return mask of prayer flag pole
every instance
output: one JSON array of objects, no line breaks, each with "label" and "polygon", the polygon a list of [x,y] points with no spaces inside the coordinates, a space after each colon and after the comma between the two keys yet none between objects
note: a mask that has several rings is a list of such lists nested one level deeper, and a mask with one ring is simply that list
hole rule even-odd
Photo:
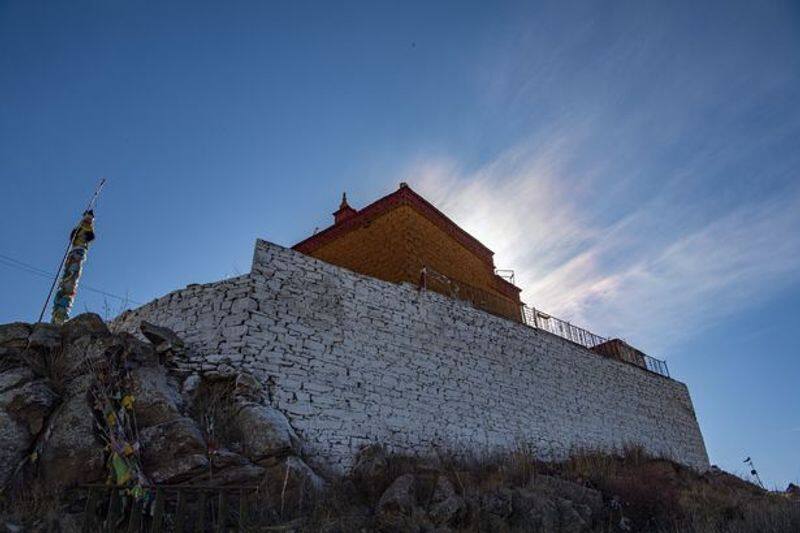
[{"label": "prayer flag pole", "polygon": [[94,230],[94,214],[93,210],[99,195],[106,181],[105,177],[101,178],[77,226],[72,230],[67,248],[54,278],[38,320],[41,322],[50,299],[60,274],[61,278],[53,303],[52,316],[52,323],[61,324],[69,318],[69,313],[76,297],[78,283],[87,254],[90,242],[95,239]]}]

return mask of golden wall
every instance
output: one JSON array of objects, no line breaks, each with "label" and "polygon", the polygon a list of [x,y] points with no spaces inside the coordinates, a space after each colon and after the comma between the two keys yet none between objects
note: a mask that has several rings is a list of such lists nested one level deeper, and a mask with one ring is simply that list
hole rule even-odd
[{"label": "golden wall", "polygon": [[458,287],[454,292],[453,286],[429,277],[428,289],[469,300],[484,310],[520,321],[520,304],[518,298],[512,298],[497,288],[501,282],[494,273],[491,264],[464,246],[446,232],[408,205],[401,205],[382,214],[311,252],[311,256],[358,272],[391,282],[419,282],[421,268],[425,266],[453,280]]}]

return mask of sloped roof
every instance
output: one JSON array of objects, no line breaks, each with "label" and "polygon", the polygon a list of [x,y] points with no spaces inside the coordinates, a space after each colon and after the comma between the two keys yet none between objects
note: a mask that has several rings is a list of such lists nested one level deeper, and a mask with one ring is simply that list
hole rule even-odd
[{"label": "sloped roof", "polygon": [[321,246],[359,227],[364,223],[377,217],[401,205],[406,205],[410,206],[457,240],[463,245],[485,259],[492,261],[493,252],[464,230],[407,185],[403,184],[397,190],[356,211],[356,214],[339,224],[335,224],[294,245],[293,249],[305,253],[312,252]]}]

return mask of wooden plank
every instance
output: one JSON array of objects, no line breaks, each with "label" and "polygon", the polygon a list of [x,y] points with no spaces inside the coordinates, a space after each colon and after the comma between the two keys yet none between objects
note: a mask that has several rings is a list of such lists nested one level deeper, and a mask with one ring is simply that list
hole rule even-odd
[{"label": "wooden plank", "polygon": [[139,533],[141,529],[142,517],[142,502],[139,500],[134,500],[131,506],[130,514],[128,524],[128,533]]},{"label": "wooden plank", "polygon": [[206,508],[206,492],[201,490],[199,498],[197,514],[195,526],[195,531],[200,532],[204,531]]},{"label": "wooden plank", "polygon": [[177,501],[175,515],[175,525],[174,529],[176,533],[182,533],[184,526],[184,519],[186,512],[186,494],[183,490],[179,490],[177,496]]},{"label": "wooden plank", "polygon": [[151,533],[160,533],[162,529],[163,520],[164,502],[164,494],[162,488],[157,488],[153,515],[152,526]]},{"label": "wooden plank", "polygon": [[218,533],[223,533],[226,531],[227,511],[227,501],[224,490],[220,490],[218,498],[218,520],[217,529]]},{"label": "wooden plank", "polygon": [[99,489],[94,488],[90,488],[88,493],[87,502],[84,514],[84,520],[83,531],[87,533],[93,533],[97,530],[96,525],[97,520],[96,511]]},{"label": "wooden plank", "polygon": [[246,528],[247,520],[247,512],[246,497],[244,489],[240,489],[239,494],[239,531],[244,532]]},{"label": "wooden plank", "polygon": [[112,489],[109,495],[109,504],[106,522],[106,531],[113,533],[116,531],[116,524],[120,517],[121,505],[120,495],[118,490]]}]

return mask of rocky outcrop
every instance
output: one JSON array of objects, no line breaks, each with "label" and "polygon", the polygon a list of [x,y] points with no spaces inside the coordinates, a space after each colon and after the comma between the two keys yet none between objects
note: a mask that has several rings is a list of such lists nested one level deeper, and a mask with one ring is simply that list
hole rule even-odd
[{"label": "rocky outcrop", "polygon": [[[195,373],[188,376],[173,364],[174,359],[189,357],[185,343],[169,329],[143,322],[141,330],[146,343],[127,333],[112,334],[98,315],[83,314],[62,325],[16,323],[0,326],[0,486],[8,484],[13,477],[38,480],[52,487],[102,481],[109,475],[109,452],[101,435],[109,412],[98,411],[97,387],[103,380],[115,375],[116,402],[126,397],[123,417],[129,412],[139,439],[128,443],[139,458],[144,477],[151,483],[185,483],[263,485],[282,490],[285,499],[319,490],[324,481],[299,457],[301,441],[283,414],[268,404],[257,380],[246,374]],[[218,417],[217,426],[225,424],[232,430],[223,438],[208,427],[210,405],[203,404],[200,393],[221,382],[224,386],[217,403],[225,404],[229,417]]]},{"label": "rocky outcrop", "polygon": [[[20,399],[25,398],[24,390],[35,380],[32,370],[25,368],[12,368],[0,374],[0,483],[9,477],[25,454],[32,438],[30,423],[25,422],[26,414],[13,406],[19,403]],[[22,416],[23,421],[19,422]]]},{"label": "rocky outcrop", "polygon": [[[368,446],[361,450],[349,476],[368,499],[375,501],[375,517],[380,529],[386,531],[444,531],[477,528],[482,531],[541,531],[571,533],[594,531],[599,521],[608,515],[601,492],[578,483],[543,474],[534,475],[526,482],[501,482],[491,476],[483,481],[476,479],[474,473],[464,472],[431,464],[412,463],[413,467],[408,472],[407,459],[393,465],[392,459],[381,446]],[[376,497],[374,490],[378,487],[385,487]]]},{"label": "rocky outcrop", "polygon": [[[64,501],[63,497],[78,492],[62,490],[77,484],[121,479],[112,455],[135,457],[147,484],[256,487],[253,518],[267,531],[548,531],[559,532],[680,530],[694,516],[713,520],[717,531],[799,531],[800,519],[796,486],[776,498],[751,484],[714,469],[703,475],[671,462],[632,452],[630,458],[588,455],[560,463],[544,463],[524,453],[504,458],[464,460],[441,451],[436,461],[391,454],[380,444],[363,448],[347,475],[324,481],[303,459],[301,435],[272,399],[283,394],[281,387],[219,365],[206,371],[183,364],[197,357],[171,330],[143,323],[142,340],[129,333],[111,333],[97,315],[81,315],[59,327],[18,323],[0,326],[0,528],[21,531],[53,530],[69,531],[67,524],[82,524],[74,513],[85,508],[86,501]],[[5,519],[19,510],[13,498],[19,493],[21,503],[38,503],[43,487],[57,498],[44,528],[38,506],[29,511],[25,522]],[[114,446],[108,446],[102,431],[123,419],[136,427]],[[710,495],[715,510],[697,509],[697,495]],[[769,522],[762,521],[766,508],[772,514]],[[169,501],[166,513],[174,512],[175,501]],[[783,530],[760,525],[784,524]]]}]

